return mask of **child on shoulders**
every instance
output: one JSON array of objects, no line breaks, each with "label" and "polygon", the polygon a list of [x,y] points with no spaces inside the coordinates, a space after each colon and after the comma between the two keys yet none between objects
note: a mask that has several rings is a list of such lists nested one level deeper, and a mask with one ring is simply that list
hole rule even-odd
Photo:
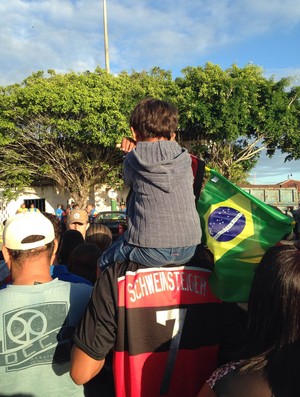
[{"label": "child on shoulders", "polygon": [[199,215],[196,210],[193,188],[193,176],[190,154],[174,140],[178,122],[178,110],[169,103],[157,99],[147,98],[137,104],[131,115],[130,123],[133,139],[123,139],[122,148],[127,154],[125,158],[123,170],[124,182],[131,189],[127,202],[127,208],[128,230],[101,256],[100,265],[102,270],[116,261],[130,260],[146,266],[161,266],[171,264],[183,264],[189,261],[195,253],[196,247],[201,241],[201,231]]}]

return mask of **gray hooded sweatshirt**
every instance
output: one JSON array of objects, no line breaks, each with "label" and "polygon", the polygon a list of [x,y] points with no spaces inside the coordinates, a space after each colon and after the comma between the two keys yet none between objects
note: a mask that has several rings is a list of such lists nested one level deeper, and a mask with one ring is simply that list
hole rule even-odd
[{"label": "gray hooded sweatshirt", "polygon": [[199,215],[196,210],[195,199],[193,192],[193,176],[190,156],[187,150],[181,147],[174,141],[157,141],[155,142],[138,142],[136,148],[128,153],[125,159],[123,172],[125,183],[132,191],[127,203],[128,230],[125,234],[125,238],[128,243],[138,246],[152,248],[169,248],[195,246],[201,242],[201,231]]}]

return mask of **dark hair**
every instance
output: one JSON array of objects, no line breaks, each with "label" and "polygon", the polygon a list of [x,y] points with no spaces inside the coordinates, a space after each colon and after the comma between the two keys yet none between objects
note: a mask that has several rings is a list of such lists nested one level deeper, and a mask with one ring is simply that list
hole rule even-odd
[{"label": "dark hair", "polygon": [[299,368],[300,344],[300,339],[292,344],[288,344],[279,350],[275,351],[271,351],[268,355],[268,360],[264,372],[266,378],[271,388],[273,395],[277,397],[298,397],[300,388]]},{"label": "dark hair", "polygon": [[256,270],[250,294],[248,309],[249,316],[247,334],[247,352],[248,357],[255,356],[274,349],[279,349],[288,344],[296,342],[300,337],[300,252],[293,246],[284,245],[273,247],[266,252]]},{"label": "dark hair", "polygon": [[136,105],[131,115],[130,122],[130,126],[140,135],[141,139],[163,137],[169,139],[171,139],[173,133],[176,131],[178,122],[178,111],[174,106],[167,102],[151,98],[145,98]]},{"label": "dark hair", "polygon": [[64,225],[62,223],[56,216],[56,215],[45,212],[42,212],[42,213],[46,218],[50,220],[54,228],[55,236],[55,237],[59,243],[61,236],[65,230],[66,230]]},{"label": "dark hair", "polygon": [[68,265],[69,270],[73,273],[78,275],[88,280],[93,284],[94,284],[97,278],[97,259],[101,256],[102,252],[95,244],[83,243],[85,244],[78,245],[72,252],[69,258]]},{"label": "dark hair", "polygon": [[253,395],[251,386],[255,387],[256,395],[267,395],[279,397],[299,397],[300,383],[299,371],[300,353],[300,253],[293,245],[279,245],[271,248],[266,252],[256,269],[251,288],[248,306],[248,328],[244,348],[235,361],[242,359],[237,365],[236,369],[219,381],[214,389],[218,395]]},{"label": "dark hair", "polygon": [[91,224],[87,230],[86,235],[85,241],[88,243],[92,243],[97,245],[98,246],[102,253],[111,245],[112,241],[112,233],[110,229],[106,226],[102,224],[94,223],[92,224]]},{"label": "dark hair", "polygon": [[[47,253],[47,257],[50,259],[52,255],[54,247],[54,241],[51,242],[46,244],[40,247],[35,248],[26,250],[15,250],[7,248],[7,250],[12,260],[17,267],[21,267],[23,262],[28,259],[39,255],[46,252]],[[32,235],[27,237],[22,241],[25,243],[31,243],[36,242],[41,240],[45,236],[37,235]]]},{"label": "dark hair", "polygon": [[59,264],[62,264],[67,265],[69,257],[73,250],[73,249],[79,245],[84,243],[84,239],[81,233],[77,230],[67,230],[62,234],[60,242],[60,245],[58,249],[58,260]]}]

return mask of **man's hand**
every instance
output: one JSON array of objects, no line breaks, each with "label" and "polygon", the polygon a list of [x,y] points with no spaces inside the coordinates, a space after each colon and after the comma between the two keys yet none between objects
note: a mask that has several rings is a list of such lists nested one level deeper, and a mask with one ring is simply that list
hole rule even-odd
[{"label": "man's hand", "polygon": [[117,144],[116,147],[123,151],[125,153],[127,153],[134,149],[136,146],[136,141],[132,138],[128,137],[124,137],[126,138],[123,138],[121,144]]}]

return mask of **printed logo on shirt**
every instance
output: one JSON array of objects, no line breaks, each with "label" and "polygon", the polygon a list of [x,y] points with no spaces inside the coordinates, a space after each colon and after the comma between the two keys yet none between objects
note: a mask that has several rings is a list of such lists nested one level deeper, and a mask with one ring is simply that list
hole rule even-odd
[{"label": "printed logo on shirt", "polygon": [[66,302],[40,304],[33,306],[29,306],[20,308],[7,312],[3,316],[3,333],[4,337],[3,341],[2,350],[0,353],[0,366],[5,366],[7,372],[20,370],[34,366],[69,360],[70,354],[71,338],[74,328],[69,327],[67,322],[68,306]]},{"label": "printed logo on shirt", "polygon": [[178,304],[178,297],[180,297],[180,303],[194,304],[210,302],[218,300],[212,293],[209,287],[208,280],[210,272],[196,267],[189,267],[179,266],[171,268],[154,268],[140,269],[135,272],[127,271],[126,276],[118,279],[118,286],[119,290],[118,299],[118,303],[120,307],[126,306],[128,308],[148,307],[160,306],[165,299],[170,304]]}]

